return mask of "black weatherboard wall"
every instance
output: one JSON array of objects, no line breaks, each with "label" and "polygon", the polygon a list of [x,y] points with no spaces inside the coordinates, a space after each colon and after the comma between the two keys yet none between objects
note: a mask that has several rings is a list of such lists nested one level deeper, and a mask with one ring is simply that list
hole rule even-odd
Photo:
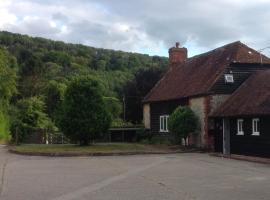
[{"label": "black weatherboard wall", "polygon": [[187,99],[184,99],[180,100],[174,100],[161,102],[151,103],[150,106],[150,113],[151,117],[150,121],[151,131],[152,134],[160,134],[159,129],[160,131],[160,116],[163,115],[170,115],[177,107],[181,105],[182,106],[187,105],[188,103]]},{"label": "black weatherboard wall", "polygon": [[[223,150],[223,126],[221,126],[222,119],[229,119],[230,123],[230,152],[233,154],[238,154],[270,157],[270,116],[269,107],[270,103],[269,99],[270,90],[269,92],[270,75],[269,68],[270,70],[270,65],[261,63],[233,63],[225,69],[222,74],[212,87],[209,92],[216,94],[231,94],[231,96],[219,107],[211,114],[211,118],[215,118],[215,125],[220,124],[214,128],[215,147],[215,151],[222,152]],[[260,130],[260,135],[258,136],[252,135],[252,118],[259,118]],[[237,119],[243,119],[243,127],[244,135],[237,135]],[[225,78],[225,74],[232,74],[234,79],[234,83],[226,83]]]},{"label": "black weatherboard wall", "polygon": [[[230,140],[231,146],[230,144],[232,154],[239,154],[248,155],[261,156],[270,157],[270,116],[257,116],[255,117],[247,117],[231,118],[230,121]],[[259,118],[260,120],[260,134],[261,135],[257,136],[252,135],[252,119],[255,118]],[[241,119],[240,118],[244,120],[243,125],[243,127],[244,135],[237,135],[237,119]]]},{"label": "black weatherboard wall", "polygon": [[209,129],[209,132],[214,134],[214,148],[215,152],[223,152],[223,122],[222,118],[216,118],[214,121],[214,129]]},{"label": "black weatherboard wall", "polygon": [[[209,91],[210,94],[231,94],[253,73],[257,71],[268,69],[270,69],[270,65],[269,64],[251,63],[233,63],[228,67],[226,68],[219,78],[211,88]],[[233,76],[234,82],[232,83],[226,83],[225,80],[225,74],[232,74]]]}]

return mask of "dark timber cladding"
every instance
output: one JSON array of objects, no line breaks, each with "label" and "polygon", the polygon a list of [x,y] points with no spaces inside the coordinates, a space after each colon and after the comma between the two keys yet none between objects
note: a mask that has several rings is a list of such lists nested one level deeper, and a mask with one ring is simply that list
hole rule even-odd
[{"label": "dark timber cladding", "polygon": [[160,102],[151,104],[150,112],[151,116],[151,132],[154,133],[159,133],[160,127],[159,121],[159,117],[162,115],[168,115],[172,113],[178,105],[187,105],[188,102],[187,99],[181,99],[183,100],[168,101]]},{"label": "dark timber cladding", "polygon": [[247,116],[270,115],[270,69],[264,70],[256,72],[249,77],[229,98],[226,102],[219,107],[213,114],[212,116],[223,117],[243,116],[243,115]]},{"label": "dark timber cladding", "polygon": [[257,136],[252,135],[252,121],[253,117],[249,117],[245,116],[246,117],[242,117],[243,121],[243,128],[244,134],[242,135],[237,135],[237,119],[239,118],[231,118],[230,121],[230,143],[231,153],[236,154],[238,154],[260,156],[270,157],[270,116],[257,116],[260,120],[260,134],[261,135]]},{"label": "dark timber cladding", "polygon": [[[266,70],[266,69],[270,69],[270,64],[256,63],[232,63],[229,67],[224,70],[223,74],[219,77],[215,83],[209,91],[209,93],[218,94],[230,94],[234,92],[244,81],[246,81],[248,77],[257,71]],[[225,74],[229,74],[233,75],[234,82],[232,83],[226,83],[225,78]]]},{"label": "dark timber cladding", "polygon": [[[231,153],[240,154],[254,155],[259,156],[265,156],[270,157],[270,69],[256,71],[230,96],[228,100],[221,105],[212,115],[212,117],[215,117],[217,121],[221,118],[225,118],[230,120],[230,143]],[[259,119],[258,134],[254,136],[253,129],[253,119]],[[238,134],[237,120],[242,120],[242,124],[243,134]],[[216,134],[218,134],[218,130],[216,128]]]}]

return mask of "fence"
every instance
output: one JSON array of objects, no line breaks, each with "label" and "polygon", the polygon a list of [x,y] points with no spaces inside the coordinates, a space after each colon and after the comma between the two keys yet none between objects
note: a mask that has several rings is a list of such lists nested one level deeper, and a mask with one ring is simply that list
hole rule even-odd
[{"label": "fence", "polygon": [[45,133],[41,131],[37,131],[39,132],[34,132],[30,134],[25,138],[24,138],[22,142],[24,143],[33,144],[68,144],[69,142],[69,140],[65,137],[63,133],[59,132],[51,133]]}]

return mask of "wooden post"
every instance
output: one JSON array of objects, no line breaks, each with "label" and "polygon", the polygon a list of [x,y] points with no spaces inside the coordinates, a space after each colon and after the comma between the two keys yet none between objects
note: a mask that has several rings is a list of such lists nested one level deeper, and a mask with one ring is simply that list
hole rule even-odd
[{"label": "wooden post", "polygon": [[228,118],[223,118],[223,154],[228,155],[230,154],[230,122]]},{"label": "wooden post", "polygon": [[15,134],[15,144],[18,145],[18,127],[16,127]]}]

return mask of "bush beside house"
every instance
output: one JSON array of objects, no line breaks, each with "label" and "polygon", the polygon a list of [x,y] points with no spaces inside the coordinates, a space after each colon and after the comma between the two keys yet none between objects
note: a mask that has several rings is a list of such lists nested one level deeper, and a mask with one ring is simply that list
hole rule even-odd
[{"label": "bush beside house", "polygon": [[196,131],[198,126],[198,122],[197,118],[192,110],[187,106],[181,106],[177,107],[169,118],[168,123],[168,127],[171,134],[173,134],[173,136],[176,142],[181,143],[181,142],[183,138],[185,142],[185,146],[187,146],[187,139],[190,134],[195,132]]}]

